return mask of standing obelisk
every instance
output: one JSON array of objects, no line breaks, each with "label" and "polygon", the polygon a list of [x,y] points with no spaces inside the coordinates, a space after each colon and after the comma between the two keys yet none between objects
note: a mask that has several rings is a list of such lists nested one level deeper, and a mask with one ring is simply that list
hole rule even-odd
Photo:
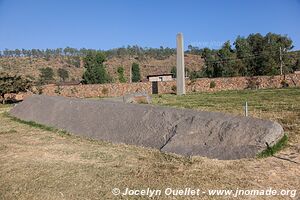
[{"label": "standing obelisk", "polygon": [[184,50],[183,39],[183,35],[182,33],[178,33],[177,36],[177,61],[176,65],[177,71],[176,77],[177,91],[177,95],[183,95],[186,93],[185,88],[185,74],[184,57]]}]

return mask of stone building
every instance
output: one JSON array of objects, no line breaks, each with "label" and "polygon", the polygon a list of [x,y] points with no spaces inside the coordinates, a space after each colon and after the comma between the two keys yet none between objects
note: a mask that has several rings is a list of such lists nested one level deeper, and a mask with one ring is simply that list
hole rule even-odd
[{"label": "stone building", "polygon": [[171,73],[166,73],[166,74],[150,75],[147,76],[148,81],[153,82],[157,82],[168,81],[172,81],[173,79],[173,74]]}]

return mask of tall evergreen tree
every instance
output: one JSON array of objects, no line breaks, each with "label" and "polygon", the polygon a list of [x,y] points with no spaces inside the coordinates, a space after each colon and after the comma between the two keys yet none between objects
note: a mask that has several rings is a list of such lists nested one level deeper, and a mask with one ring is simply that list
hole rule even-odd
[{"label": "tall evergreen tree", "polygon": [[118,70],[117,68],[119,82],[124,83],[126,82],[126,80],[124,76],[124,68],[122,67],[118,67]]},{"label": "tall evergreen tree", "polygon": [[141,79],[139,64],[135,63],[133,63],[132,66],[132,82],[139,82]]},{"label": "tall evergreen tree", "polygon": [[99,84],[111,82],[111,79],[106,70],[103,64],[103,63],[105,60],[105,55],[101,52],[89,52],[85,58],[83,59],[84,63],[84,66],[86,69],[83,75],[83,83],[88,84]]},{"label": "tall evergreen tree", "polygon": [[173,78],[176,78],[177,76],[177,69],[175,65],[174,67],[172,67],[171,71]]}]

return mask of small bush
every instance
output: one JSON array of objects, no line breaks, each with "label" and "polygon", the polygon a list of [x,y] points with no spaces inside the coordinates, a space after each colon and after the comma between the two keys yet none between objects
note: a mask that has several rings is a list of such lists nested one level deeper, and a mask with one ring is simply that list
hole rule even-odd
[{"label": "small bush", "polygon": [[107,88],[103,88],[102,90],[102,94],[107,95],[108,93],[108,89]]},{"label": "small bush", "polygon": [[282,80],[281,83],[282,87],[285,88],[289,87],[289,85],[286,80]]},{"label": "small bush", "polygon": [[38,93],[39,95],[43,94],[43,88],[41,86],[37,86]]},{"label": "small bush", "polygon": [[60,77],[61,81],[63,81],[63,82],[69,78],[69,72],[66,70],[62,68],[59,68],[57,71],[58,76]]},{"label": "small bush", "polygon": [[216,86],[216,85],[215,81],[211,81],[210,84],[209,88],[210,87],[211,88],[215,88]]},{"label": "small bush", "polygon": [[44,68],[41,68],[39,69],[40,73],[40,79],[39,81],[41,85],[48,84],[54,81],[54,72],[52,68],[48,67]]},{"label": "small bush", "polygon": [[175,86],[174,84],[171,88],[172,92],[176,92],[177,88],[176,84]]},{"label": "small bush", "polygon": [[57,94],[61,94],[62,88],[59,86],[58,85],[54,92]]},{"label": "small bush", "polygon": [[257,77],[250,77],[247,81],[247,89],[258,89],[260,87],[260,83]]},{"label": "small bush", "polygon": [[176,66],[172,67],[171,71],[172,75],[172,78],[176,78],[177,70]]},{"label": "small bush", "polygon": [[73,87],[71,90],[72,95],[73,94],[78,93],[78,91],[76,87]]}]

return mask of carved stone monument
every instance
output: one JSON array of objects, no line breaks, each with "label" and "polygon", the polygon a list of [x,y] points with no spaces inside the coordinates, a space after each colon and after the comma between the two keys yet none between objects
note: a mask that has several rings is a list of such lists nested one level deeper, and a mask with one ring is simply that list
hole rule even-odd
[{"label": "carved stone monument", "polygon": [[177,95],[182,95],[186,94],[185,87],[185,74],[184,57],[184,50],[183,37],[182,33],[178,33],[177,36],[177,62],[176,66],[177,70],[177,76],[176,80],[177,88]]}]

